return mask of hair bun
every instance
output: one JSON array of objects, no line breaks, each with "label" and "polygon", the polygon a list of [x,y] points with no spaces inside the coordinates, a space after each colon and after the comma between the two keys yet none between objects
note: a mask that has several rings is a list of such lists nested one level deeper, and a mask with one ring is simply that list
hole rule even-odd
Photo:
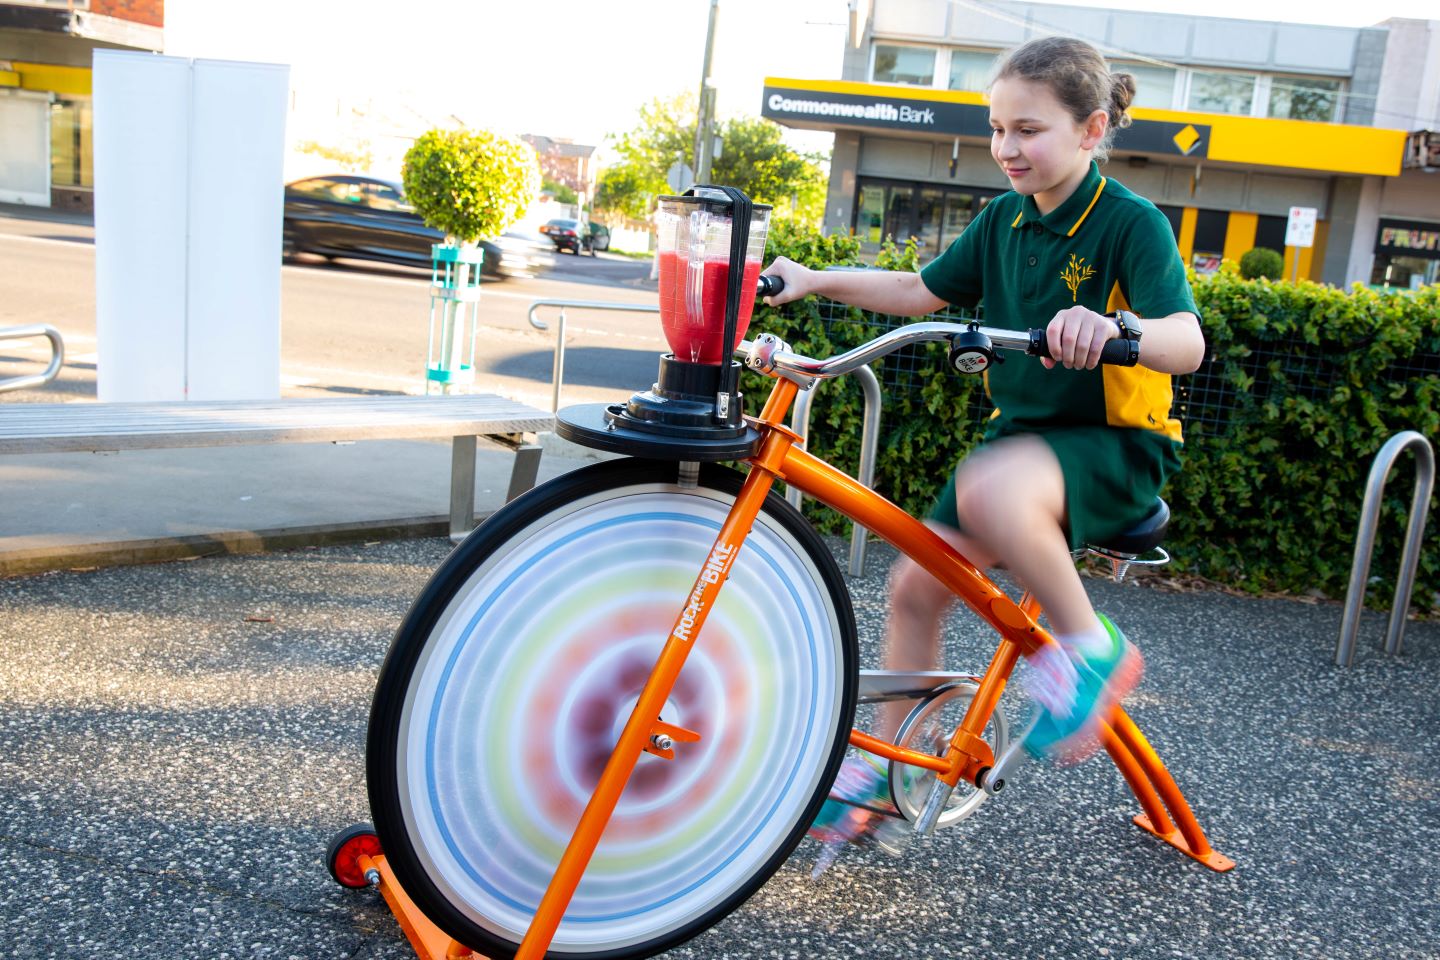
[{"label": "hair bun", "polygon": [[1112,126],[1118,128],[1128,127],[1132,121],[1129,110],[1136,92],[1135,78],[1129,73],[1117,73],[1112,75],[1111,87],[1110,120]]}]

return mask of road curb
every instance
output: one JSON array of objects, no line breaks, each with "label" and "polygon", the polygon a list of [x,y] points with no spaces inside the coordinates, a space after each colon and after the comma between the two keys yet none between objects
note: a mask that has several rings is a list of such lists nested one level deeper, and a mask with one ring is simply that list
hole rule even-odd
[{"label": "road curb", "polygon": [[[438,515],[373,521],[297,526],[251,531],[223,531],[207,534],[85,544],[66,544],[0,553],[0,578],[13,578],[57,571],[169,562],[210,556],[256,554],[284,550],[386,540],[448,537],[449,517]],[[488,514],[476,518],[482,521]]]}]

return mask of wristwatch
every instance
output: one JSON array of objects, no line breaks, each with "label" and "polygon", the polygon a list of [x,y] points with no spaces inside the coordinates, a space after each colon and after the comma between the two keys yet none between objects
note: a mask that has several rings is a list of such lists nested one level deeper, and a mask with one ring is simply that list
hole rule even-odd
[{"label": "wristwatch", "polygon": [[1138,342],[1142,336],[1142,327],[1139,317],[1127,310],[1119,309],[1111,317],[1116,323],[1120,332],[1120,339]]}]

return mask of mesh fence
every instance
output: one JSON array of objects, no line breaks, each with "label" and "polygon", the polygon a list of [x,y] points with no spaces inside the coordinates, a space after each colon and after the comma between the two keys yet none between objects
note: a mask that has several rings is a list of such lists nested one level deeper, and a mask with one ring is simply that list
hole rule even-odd
[{"label": "mesh fence", "polygon": [[[1264,403],[1273,386],[1283,385],[1287,395],[1319,399],[1334,389],[1338,378],[1333,345],[1313,344],[1298,337],[1251,343],[1248,354],[1224,363],[1207,360],[1192,374],[1173,377],[1175,396],[1172,413],[1189,433],[1192,428],[1210,435],[1222,435],[1238,415],[1236,379],[1242,377],[1255,381],[1250,390],[1238,392],[1248,404]],[[925,343],[906,346],[883,359],[879,375],[886,398],[917,394],[923,384],[945,360],[944,345]],[[1426,375],[1440,374],[1440,355],[1426,354],[1396,361],[1386,368],[1386,376],[1398,381]],[[856,311],[834,301],[820,301],[820,315],[830,339],[839,339],[837,326],[854,323]],[[863,311],[859,313],[869,339],[916,319]],[[952,307],[924,319],[955,322],[984,321],[982,309],[966,310]],[[981,392],[969,410],[976,421],[983,421],[994,407]]]}]

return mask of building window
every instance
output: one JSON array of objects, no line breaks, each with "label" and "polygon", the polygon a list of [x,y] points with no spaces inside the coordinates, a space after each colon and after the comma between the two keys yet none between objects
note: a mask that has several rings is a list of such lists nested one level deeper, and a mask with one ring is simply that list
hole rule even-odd
[{"label": "building window", "polygon": [[1224,73],[1192,71],[1187,106],[1192,110],[1241,115],[1251,115],[1253,111],[1256,76],[1252,74]]},{"label": "building window", "polygon": [[51,184],[58,187],[93,187],[93,158],[92,105],[88,98],[57,99],[51,106]]},{"label": "building window", "polygon": [[1269,116],[1309,121],[1334,122],[1340,96],[1341,84],[1339,80],[1277,76],[1272,78],[1269,100]]},{"label": "building window", "polygon": [[949,89],[983,92],[987,89],[997,60],[997,54],[993,52],[954,50],[950,54]]},{"label": "building window", "polygon": [[991,199],[993,191],[982,191],[971,188],[953,188],[907,182],[861,181],[857,194],[854,233],[860,244],[862,256],[872,260],[887,237],[901,247],[913,236],[917,242],[917,254],[922,264],[934,259],[952,243]]},{"label": "building window", "polygon": [[1139,63],[1116,62],[1111,64],[1111,73],[1127,73],[1133,76],[1137,88],[1133,106],[1160,109],[1172,109],[1175,105],[1175,92],[1177,73],[1175,69]]},{"label": "building window", "polygon": [[874,48],[874,63],[872,77],[874,81],[933,87],[937,49],[931,48],[877,44]]}]

